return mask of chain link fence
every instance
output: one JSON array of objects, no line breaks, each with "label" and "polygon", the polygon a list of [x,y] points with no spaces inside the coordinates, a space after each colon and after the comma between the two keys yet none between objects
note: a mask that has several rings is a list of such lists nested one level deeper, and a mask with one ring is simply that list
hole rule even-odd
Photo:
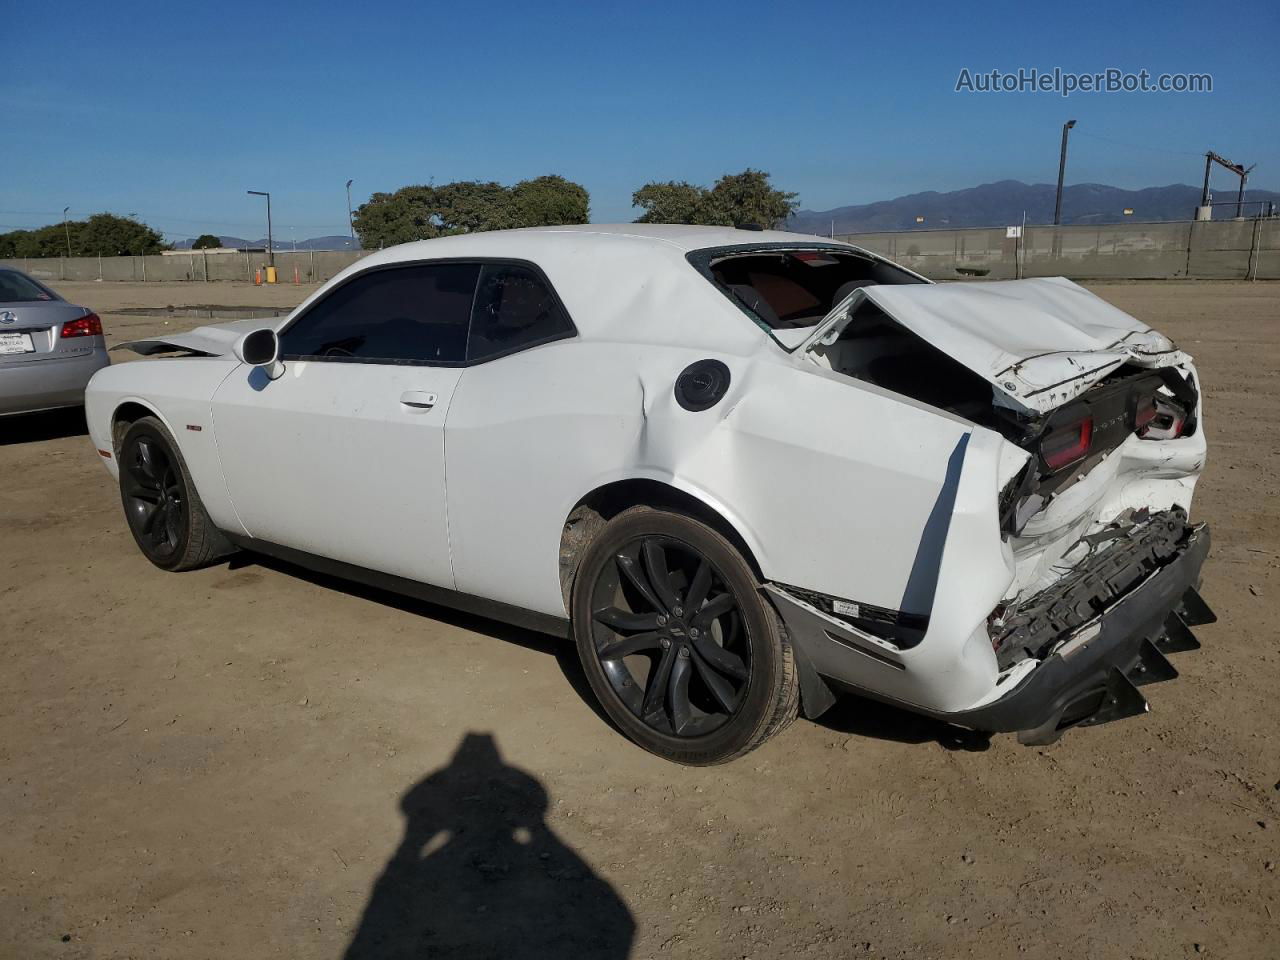
[{"label": "chain link fence", "polygon": [[[213,254],[193,250],[191,253],[122,257],[85,257],[0,260],[0,265],[13,267],[43,281],[222,281],[235,280],[252,282],[259,270],[265,282],[266,257],[265,252]],[[274,258],[279,283],[316,283],[326,281],[365,255],[366,251],[276,251]]]},{"label": "chain link fence", "polygon": [[[1280,279],[1280,219],[1224,220],[1082,226],[1027,226],[1023,228],[979,228],[837,235],[836,239],[862,246],[936,280],[1063,276],[1073,279]],[[15,267],[41,280],[166,281],[253,281],[258,270],[265,277],[265,253],[210,254],[194,251],[175,255],[0,260],[0,265]],[[275,258],[279,283],[319,283],[327,280],[365,255],[365,251],[276,251]]]},{"label": "chain link fence", "polygon": [[1225,221],[1197,221],[1086,226],[1027,226],[1023,228],[981,228],[839,235],[835,238],[883,255],[932,279],[1013,279],[1023,277],[1064,276],[1073,279],[1280,279],[1280,218]]}]

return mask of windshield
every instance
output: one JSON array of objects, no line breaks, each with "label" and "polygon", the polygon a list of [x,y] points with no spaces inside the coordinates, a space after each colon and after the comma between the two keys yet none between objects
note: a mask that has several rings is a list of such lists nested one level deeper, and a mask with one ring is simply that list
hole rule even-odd
[{"label": "windshield", "polygon": [[879,284],[928,283],[924,279],[892,263],[850,248],[817,244],[812,246],[771,245],[755,248],[735,247],[691,253],[690,262],[754,321],[769,332],[784,349],[793,350],[805,338],[794,333],[817,326],[843,299],[862,287]]},{"label": "windshield", "polygon": [[46,301],[51,301],[56,299],[55,295],[30,278],[21,273],[11,270],[0,270],[0,303],[8,303]]}]

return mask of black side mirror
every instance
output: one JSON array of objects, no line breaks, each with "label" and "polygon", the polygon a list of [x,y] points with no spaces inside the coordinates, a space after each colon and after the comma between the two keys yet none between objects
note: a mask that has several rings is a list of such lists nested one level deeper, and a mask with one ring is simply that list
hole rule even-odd
[{"label": "black side mirror", "polygon": [[252,331],[242,336],[235,345],[234,352],[237,358],[242,362],[256,367],[273,365],[278,358],[280,344],[275,329],[265,328]]}]

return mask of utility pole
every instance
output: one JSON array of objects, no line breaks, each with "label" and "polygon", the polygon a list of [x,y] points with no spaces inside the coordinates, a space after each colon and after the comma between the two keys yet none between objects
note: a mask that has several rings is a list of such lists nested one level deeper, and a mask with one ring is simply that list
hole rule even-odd
[{"label": "utility pole", "polygon": [[63,211],[64,219],[64,230],[66,239],[67,251],[68,260],[72,256],[68,220],[68,216],[69,206],[65,206]]},{"label": "utility pole", "polygon": [[346,190],[348,214],[350,237],[352,241],[352,248],[354,249],[354,243],[355,239],[350,191],[353,179],[346,180]]},{"label": "utility pole", "polygon": [[274,251],[272,233],[270,192],[248,190],[247,194],[262,196],[266,198],[268,234],[267,239],[267,249],[268,265],[274,268]]},{"label": "utility pole", "polygon": [[1074,127],[1077,121],[1073,119],[1063,125],[1061,142],[1060,159],[1055,206],[1054,225],[1059,226],[1061,222],[1062,197],[1067,154],[1069,130]]}]

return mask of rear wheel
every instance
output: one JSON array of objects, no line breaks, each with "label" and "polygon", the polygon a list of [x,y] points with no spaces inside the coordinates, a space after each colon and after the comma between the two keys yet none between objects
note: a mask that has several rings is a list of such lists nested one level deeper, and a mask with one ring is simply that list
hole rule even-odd
[{"label": "rear wheel", "polygon": [[747,753],[784,728],[797,715],[798,685],[791,649],[780,621],[761,594],[754,572],[731,543],[704,523],[682,514],[638,506],[612,519],[589,545],[574,582],[572,616],[575,639],[586,674],[605,711],[632,740],[659,756],[681,763],[703,765],[725,762]]},{"label": "rear wheel", "polygon": [[143,417],[131,425],[123,437],[118,453],[122,502],[130,530],[140,550],[156,566],[169,571],[184,571],[204,566],[234,551],[233,547],[213,525],[205,511],[177,445],[163,424],[156,417]]}]

